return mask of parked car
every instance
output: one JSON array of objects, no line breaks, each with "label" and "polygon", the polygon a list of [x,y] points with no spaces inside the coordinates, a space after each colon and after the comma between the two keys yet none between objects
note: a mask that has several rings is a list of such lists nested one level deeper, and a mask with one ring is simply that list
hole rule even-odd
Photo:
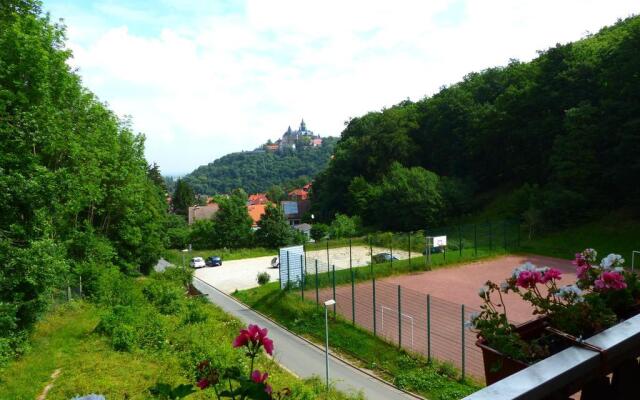
[{"label": "parked car", "polygon": [[[435,254],[444,252],[443,251],[443,247],[439,246],[435,246],[437,247],[431,247],[430,254]],[[426,247],[422,254],[425,255],[427,255],[427,249]]]},{"label": "parked car", "polygon": [[190,260],[190,266],[193,268],[201,268],[206,266],[206,264],[203,258],[201,257],[195,257]]},{"label": "parked car", "polygon": [[382,263],[398,260],[398,258],[389,253],[380,253],[373,256],[373,262],[376,263]]},{"label": "parked car", "polygon": [[208,267],[212,267],[221,266],[222,264],[222,260],[220,256],[209,256],[205,261],[206,266]]},{"label": "parked car", "polygon": [[274,268],[279,268],[280,266],[279,258],[278,257],[274,257],[271,261],[271,267]]}]

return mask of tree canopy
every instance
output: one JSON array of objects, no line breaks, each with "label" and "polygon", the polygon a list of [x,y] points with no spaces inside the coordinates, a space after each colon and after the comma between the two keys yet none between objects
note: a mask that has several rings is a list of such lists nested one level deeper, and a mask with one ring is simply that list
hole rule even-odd
[{"label": "tree canopy", "polygon": [[183,178],[198,194],[217,194],[228,193],[235,189],[240,188],[249,193],[265,192],[275,185],[281,185],[300,177],[312,178],[318,173],[325,168],[333,151],[337,138],[329,137],[323,139],[323,144],[319,147],[304,147],[286,150],[282,153],[277,152],[259,151],[234,153],[226,155],[209,164],[198,168]]},{"label": "tree canopy", "polygon": [[[343,132],[328,167],[316,178],[313,189],[314,214],[328,222],[337,212],[363,216],[363,223],[397,229],[406,229],[431,223],[428,212],[418,212],[423,200],[430,199],[433,213],[441,206],[441,221],[469,210],[469,199],[473,197],[491,200],[493,193],[509,191],[517,199],[532,186],[538,189],[533,203],[512,211],[520,217],[528,210],[550,226],[561,226],[603,208],[630,207],[640,211],[640,186],[637,181],[640,174],[640,78],[640,17],[631,17],[574,43],[559,45],[542,52],[533,61],[526,63],[513,60],[506,66],[469,74],[462,81],[418,102],[404,101],[392,107],[351,119]],[[433,191],[439,176],[440,201]],[[397,205],[392,207],[375,207],[379,202]],[[410,187],[415,183],[425,186],[421,189]],[[397,163],[408,170],[402,173]]]},{"label": "tree canopy", "polygon": [[81,275],[89,288],[96,270],[114,265],[128,273],[147,272],[158,259],[166,239],[163,228],[166,212],[164,194],[157,183],[156,168],[148,166],[143,154],[145,137],[133,133],[128,121],[120,119],[83,86],[79,77],[66,64],[72,53],[65,47],[64,28],[40,13],[40,2],[30,0],[7,0],[0,5],[0,363],[7,346],[15,346],[25,329],[29,328],[50,301],[52,290]]}]

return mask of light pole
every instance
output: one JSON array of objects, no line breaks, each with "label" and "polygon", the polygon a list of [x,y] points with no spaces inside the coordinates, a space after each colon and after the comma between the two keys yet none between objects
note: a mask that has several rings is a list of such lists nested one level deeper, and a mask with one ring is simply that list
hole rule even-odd
[{"label": "light pole", "polygon": [[183,269],[186,268],[185,265],[185,253],[189,251],[188,249],[183,249],[182,251],[181,249],[182,257],[182,265]]},{"label": "light pole", "polygon": [[327,394],[329,391],[329,357],[328,353],[329,349],[328,328],[328,307],[335,305],[336,303],[335,299],[331,299],[324,302],[325,308],[325,350],[326,372],[326,386]]}]

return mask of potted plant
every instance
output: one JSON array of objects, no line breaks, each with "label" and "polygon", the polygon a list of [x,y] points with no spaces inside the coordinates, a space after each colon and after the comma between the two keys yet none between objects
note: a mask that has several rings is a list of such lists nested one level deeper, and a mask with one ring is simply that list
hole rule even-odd
[{"label": "potted plant", "polygon": [[[583,340],[639,312],[640,287],[635,273],[623,269],[624,260],[620,255],[610,254],[597,263],[597,252],[591,248],[576,254],[574,262],[578,278],[575,284],[560,286],[559,282],[562,278],[562,272],[555,268],[539,267],[528,262],[514,269],[512,275],[499,285],[488,280],[478,293],[484,302],[480,313],[472,316],[471,320],[473,328],[478,334],[477,344],[482,350],[487,384],[491,384],[573,344],[581,344]],[[517,326],[509,322],[503,295],[511,292],[515,293],[532,306],[536,319]]]}]

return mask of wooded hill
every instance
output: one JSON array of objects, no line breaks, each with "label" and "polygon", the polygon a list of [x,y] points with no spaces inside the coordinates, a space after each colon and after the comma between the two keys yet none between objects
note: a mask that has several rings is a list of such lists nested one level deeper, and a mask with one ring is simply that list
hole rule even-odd
[{"label": "wooded hill", "polygon": [[240,187],[248,193],[265,192],[272,186],[279,185],[303,176],[311,178],[325,168],[333,151],[337,138],[328,137],[323,139],[323,144],[318,147],[304,147],[297,149],[289,149],[282,152],[259,151],[232,153],[224,156],[207,165],[201,166],[183,178],[198,194],[217,194],[228,193]]},{"label": "wooded hill", "polygon": [[315,214],[327,220],[337,212],[363,216],[363,223],[383,228],[416,229],[432,223],[444,223],[466,212],[475,212],[480,205],[468,200],[482,198],[491,201],[494,192],[506,197],[504,207],[511,214],[548,227],[558,227],[602,210],[625,207],[638,212],[640,193],[640,17],[630,17],[574,43],[559,45],[542,52],[531,62],[512,61],[506,66],[469,74],[461,81],[417,102],[404,101],[390,108],[351,119],[343,132],[328,168],[317,177],[313,190]]}]

